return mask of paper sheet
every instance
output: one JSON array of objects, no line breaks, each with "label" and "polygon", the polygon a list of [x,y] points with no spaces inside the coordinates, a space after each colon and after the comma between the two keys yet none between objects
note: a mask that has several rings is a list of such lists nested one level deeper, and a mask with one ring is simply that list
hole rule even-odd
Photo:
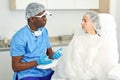
[{"label": "paper sheet", "polygon": [[52,68],[56,66],[59,60],[52,60],[52,63],[45,65],[38,65],[37,68],[40,69],[47,69]]}]

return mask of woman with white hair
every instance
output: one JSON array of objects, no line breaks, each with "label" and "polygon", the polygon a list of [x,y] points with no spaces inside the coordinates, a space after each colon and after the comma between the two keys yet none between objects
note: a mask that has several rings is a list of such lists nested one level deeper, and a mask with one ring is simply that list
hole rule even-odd
[{"label": "woman with white hair", "polygon": [[62,58],[62,63],[59,63],[56,69],[55,75],[53,76],[57,76],[56,75],[61,78],[65,78],[71,80],[108,80],[108,78],[107,78],[109,70],[111,70],[111,68],[117,64],[118,64],[118,56],[116,56],[112,47],[108,42],[108,41],[105,40],[100,33],[101,29],[100,23],[99,20],[99,16],[96,12],[92,11],[90,11],[85,13],[82,19],[81,25],[84,32],[84,33],[78,36],[74,36],[69,45],[64,53],[63,57]]}]

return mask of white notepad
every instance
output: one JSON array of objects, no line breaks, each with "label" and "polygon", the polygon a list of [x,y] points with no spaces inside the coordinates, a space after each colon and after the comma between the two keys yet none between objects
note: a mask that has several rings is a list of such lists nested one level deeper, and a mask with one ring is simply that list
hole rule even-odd
[{"label": "white notepad", "polygon": [[52,68],[56,66],[59,60],[52,60],[52,63],[45,65],[38,65],[37,68],[40,69],[47,69]]}]

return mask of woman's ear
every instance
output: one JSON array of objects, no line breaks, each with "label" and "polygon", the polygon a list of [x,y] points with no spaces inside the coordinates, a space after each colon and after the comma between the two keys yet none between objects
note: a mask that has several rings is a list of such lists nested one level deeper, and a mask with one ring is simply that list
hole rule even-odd
[{"label": "woman's ear", "polygon": [[96,26],[96,22],[93,22],[93,26],[95,27]]}]

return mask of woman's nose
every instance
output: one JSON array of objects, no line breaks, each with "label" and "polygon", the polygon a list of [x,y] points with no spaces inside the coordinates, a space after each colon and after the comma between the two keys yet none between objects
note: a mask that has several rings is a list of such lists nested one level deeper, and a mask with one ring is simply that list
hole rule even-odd
[{"label": "woman's nose", "polygon": [[85,23],[82,21],[81,24],[82,25]]}]

